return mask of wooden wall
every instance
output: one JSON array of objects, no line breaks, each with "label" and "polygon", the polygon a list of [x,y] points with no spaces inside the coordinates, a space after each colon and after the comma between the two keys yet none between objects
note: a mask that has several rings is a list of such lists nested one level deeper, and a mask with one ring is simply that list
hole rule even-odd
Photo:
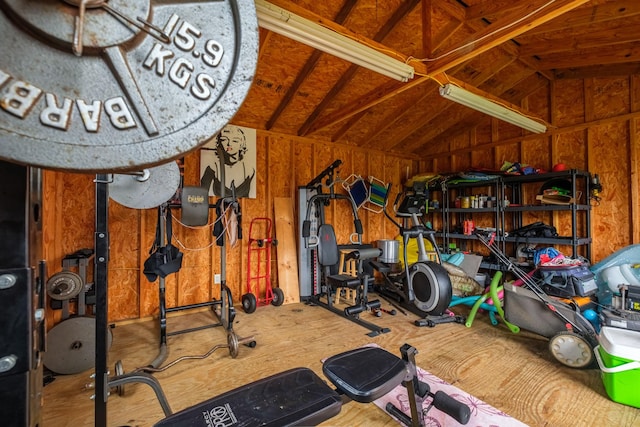
[{"label": "wooden wall", "polygon": [[[522,132],[497,120],[488,118],[485,125],[442,142],[439,153],[427,156],[421,161],[421,169],[440,172],[457,171],[472,167],[499,169],[505,161],[518,162],[549,170],[554,164],[563,163],[570,168],[586,170],[599,175],[603,188],[599,205],[592,201],[592,262],[597,262],[618,250],[632,244],[640,243],[640,208],[638,200],[638,155],[640,148],[640,134],[638,128],[640,105],[640,76],[632,76],[557,80],[530,96],[522,106],[546,119],[554,126],[546,134],[522,136]],[[564,218],[557,218],[560,235],[570,233],[570,223]]]},{"label": "wooden wall", "polygon": [[[244,238],[233,248],[227,247],[226,277],[228,286],[232,289],[234,302],[239,303],[247,288],[248,233],[251,219],[261,217],[273,218],[273,200],[277,197],[291,198],[295,207],[297,202],[297,187],[305,185],[337,159],[344,161],[339,169],[339,178],[346,179],[353,173],[365,178],[373,176],[385,182],[392,182],[396,189],[407,177],[417,173],[417,161],[398,157],[379,152],[367,152],[347,146],[289,136],[258,130],[257,141],[257,199],[242,199],[241,204]],[[108,296],[110,321],[143,318],[158,314],[158,281],[150,283],[142,273],[143,265],[153,241],[158,209],[135,210],[120,205],[112,200],[109,206],[110,251]],[[93,247],[94,229],[94,176],[47,171],[44,180],[44,254],[49,266],[49,275],[61,271],[62,257],[79,249]],[[187,248],[181,248],[184,255],[182,270],[166,278],[166,300],[169,307],[203,302],[213,298],[219,298],[219,285],[214,285],[214,275],[220,273],[220,248],[214,244],[211,227],[188,228],[174,221],[174,237]],[[360,209],[359,214],[363,223],[365,242],[394,237],[398,230],[382,215]],[[339,242],[346,243],[353,230],[353,217],[348,213],[349,204],[342,201],[329,205],[326,211],[328,220],[334,225]],[[185,155],[185,185],[199,185],[199,152]],[[272,279],[274,286],[278,284],[277,269],[278,246],[272,251]],[[60,312],[49,310],[50,327],[60,318]],[[179,220],[180,211],[172,210],[173,215]],[[339,183],[336,187],[338,192],[345,193]],[[210,222],[214,221],[214,212],[210,213]],[[263,264],[261,274],[266,271]]]},{"label": "wooden wall", "polygon": [[[369,152],[348,146],[258,130],[257,143],[257,199],[245,199],[241,201],[243,228],[246,236],[251,219],[258,217],[273,217],[273,200],[277,197],[291,198],[296,207],[297,187],[307,183],[336,159],[343,160],[339,176],[344,179],[353,173],[365,177],[372,176],[394,185],[394,193],[407,178],[417,173],[459,171],[473,167],[500,168],[504,161],[517,161],[548,170],[557,163],[599,174],[604,189],[601,202],[592,209],[592,261],[597,262],[619,249],[640,242],[637,162],[640,137],[637,120],[640,103],[640,76],[557,80],[528,98],[523,105],[548,119],[555,126],[546,135],[523,135],[520,130],[493,119],[487,119],[485,125],[442,142],[438,152],[420,160],[398,157],[382,152]],[[149,282],[141,272],[153,239],[157,214],[155,209],[135,210],[110,202],[109,317],[111,321],[142,318],[158,314],[158,284]],[[94,219],[94,176],[46,171],[45,176],[44,227],[44,255],[49,264],[49,275],[59,271],[64,255],[93,245]],[[176,224],[173,231],[185,247],[183,268],[166,279],[167,305],[172,306],[201,302],[219,296],[218,287],[213,282],[214,274],[220,273],[220,250],[213,243],[210,227],[191,229]],[[248,246],[245,238],[235,248],[228,248],[227,267],[227,282],[237,303],[246,291]],[[361,209],[365,242],[394,237],[398,230],[381,214],[373,214]],[[335,227],[339,240],[346,242],[354,227],[347,204],[337,202],[327,208],[327,218]],[[195,152],[185,156],[185,185],[198,185],[199,155]],[[273,284],[277,283],[277,248],[273,252],[272,270]],[[260,127],[253,123],[234,123],[243,126]],[[561,219],[558,230],[570,225]],[[49,313],[54,320],[60,313]]]}]

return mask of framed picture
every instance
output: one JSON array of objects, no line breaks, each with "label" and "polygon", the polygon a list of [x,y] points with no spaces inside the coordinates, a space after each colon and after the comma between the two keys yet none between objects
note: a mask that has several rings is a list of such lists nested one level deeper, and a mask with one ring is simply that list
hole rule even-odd
[{"label": "framed picture", "polygon": [[[256,133],[255,129],[231,125],[227,125],[201,148],[200,169],[200,185],[209,189],[209,196],[232,196],[232,189],[235,189],[235,195],[239,198],[256,198]],[[221,194],[223,178],[224,176],[224,194]]]}]

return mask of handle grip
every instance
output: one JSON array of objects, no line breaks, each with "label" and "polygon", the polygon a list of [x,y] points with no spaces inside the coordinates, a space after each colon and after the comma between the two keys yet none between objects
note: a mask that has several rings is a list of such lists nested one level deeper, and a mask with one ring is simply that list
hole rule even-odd
[{"label": "handle grip", "polygon": [[345,315],[349,316],[353,316],[362,312],[365,310],[365,307],[361,305],[356,305],[358,306],[350,306],[345,308],[344,311]]},{"label": "handle grip", "polygon": [[465,404],[458,401],[442,391],[437,391],[433,397],[433,406],[449,415],[463,425],[467,424],[470,418],[470,408]]},{"label": "handle grip", "polygon": [[394,416],[399,420],[405,425],[407,426],[411,426],[412,425],[412,421],[410,417],[405,414],[399,409],[391,403],[389,402],[386,406],[385,408],[388,413]]}]

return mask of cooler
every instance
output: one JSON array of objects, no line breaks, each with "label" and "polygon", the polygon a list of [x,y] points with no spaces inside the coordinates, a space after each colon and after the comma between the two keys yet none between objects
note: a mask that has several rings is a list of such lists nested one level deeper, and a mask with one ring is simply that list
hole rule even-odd
[{"label": "cooler", "polygon": [[637,388],[640,383],[640,332],[625,329],[603,326],[599,338],[599,345],[595,347],[594,352],[601,370],[601,374],[606,392],[613,401],[635,407],[640,408],[640,393],[637,392]]}]

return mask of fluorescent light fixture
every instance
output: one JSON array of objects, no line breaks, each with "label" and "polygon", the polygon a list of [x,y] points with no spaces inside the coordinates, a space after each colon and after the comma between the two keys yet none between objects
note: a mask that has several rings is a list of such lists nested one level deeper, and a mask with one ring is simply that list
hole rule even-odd
[{"label": "fluorescent light fixture", "polygon": [[510,109],[488,99],[451,84],[447,84],[439,88],[440,95],[447,99],[454,101],[463,105],[520,127],[535,133],[544,133],[547,129],[545,125],[541,123],[529,118],[514,110]]},{"label": "fluorescent light fixture", "polygon": [[414,68],[398,60],[392,58],[376,50],[322,26],[312,21],[289,12],[264,0],[256,0],[255,2],[259,26],[322,51],[389,77],[404,82],[414,77]]}]

